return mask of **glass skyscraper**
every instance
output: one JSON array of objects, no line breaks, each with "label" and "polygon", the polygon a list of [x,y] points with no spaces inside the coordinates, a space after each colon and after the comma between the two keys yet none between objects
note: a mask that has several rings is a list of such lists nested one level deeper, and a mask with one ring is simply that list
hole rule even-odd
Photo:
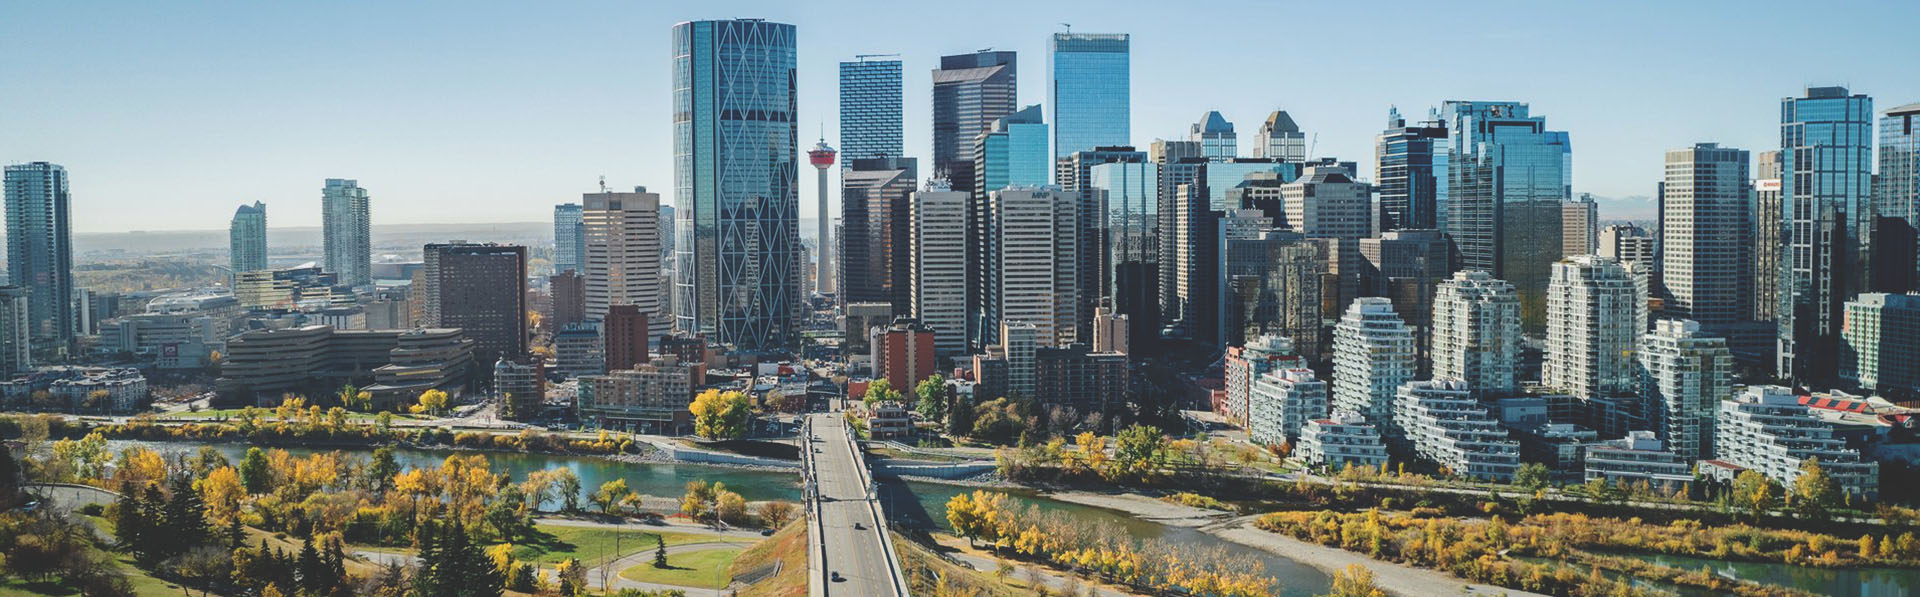
[{"label": "glass skyscraper", "polygon": [[355,287],[371,284],[370,199],[366,189],[359,187],[356,180],[340,179],[326,179],[322,197],[323,219],[323,247],[325,270],[335,274],[341,285]]},{"label": "glass skyscraper", "polygon": [[1040,105],[1033,105],[995,120],[989,129],[974,140],[972,153],[974,157],[972,189],[973,200],[969,204],[969,220],[973,235],[969,261],[977,285],[969,295],[970,312],[977,315],[968,323],[976,341],[988,336],[992,322],[980,318],[988,288],[987,255],[990,214],[987,203],[993,192],[1012,187],[1037,187],[1049,184],[1051,171],[1048,150],[1048,127],[1041,119]]},{"label": "glass skyscraper", "polygon": [[868,60],[862,59],[839,63],[839,118],[840,144],[838,157],[844,171],[857,159],[903,156],[903,119],[902,62],[898,60]]},{"label": "glass skyscraper", "polygon": [[552,260],[554,272],[558,273],[570,270],[585,273],[585,253],[583,215],[583,206],[577,203],[555,204],[554,211],[554,234],[555,242],[554,255]]},{"label": "glass skyscraper", "polygon": [[976,138],[991,127],[995,121],[1015,112],[1017,97],[1017,56],[1012,51],[983,51],[970,54],[942,56],[939,68],[932,72],[932,167],[934,177],[948,179],[953,191],[973,192],[975,179],[973,150]]},{"label": "glass skyscraper", "polygon": [[1883,112],[1880,120],[1878,149],[1879,175],[1875,201],[1877,216],[1901,218],[1908,226],[1920,227],[1920,102],[1889,109]]},{"label": "glass skyscraper", "polygon": [[1231,159],[1237,156],[1237,137],[1232,123],[1228,121],[1217,111],[1208,111],[1200,120],[1191,126],[1189,140],[1200,143],[1201,156],[1212,159]]},{"label": "glass skyscraper", "polygon": [[1781,99],[1781,199],[1789,230],[1786,285],[1792,297],[1791,309],[1782,314],[1780,330],[1780,375],[1791,379],[1817,381],[1832,379],[1837,369],[1836,355],[1844,302],[1865,288],[1870,237],[1872,156],[1872,99],[1863,94],[1851,94],[1846,87],[1809,87],[1803,96]]},{"label": "glass skyscraper", "polygon": [[71,228],[68,177],[62,166],[44,161],[6,166],[4,173],[7,267],[9,285],[27,290],[29,338],[35,353],[58,356],[69,350],[76,329],[73,297]]},{"label": "glass skyscraper", "polygon": [[802,299],[797,184],[796,61],[795,26],[756,19],[682,22],[673,28],[675,200],[679,207],[676,214],[674,314],[676,329],[745,350],[787,350],[798,341],[796,319]]},{"label": "glass skyscraper", "polygon": [[1447,101],[1439,114],[1451,136],[1448,144],[1446,228],[1462,255],[1462,269],[1484,270],[1514,285],[1521,300],[1523,328],[1536,333],[1545,329],[1545,295],[1553,264],[1562,258],[1561,202],[1571,198],[1571,144],[1567,132],[1547,130],[1544,117],[1529,115],[1528,105],[1516,102]]},{"label": "glass skyscraper", "polygon": [[1448,133],[1443,123],[1433,118],[1416,126],[1409,126],[1395,109],[1390,109],[1387,128],[1376,139],[1376,182],[1380,215],[1379,230],[1418,229],[1444,230],[1446,226],[1445,209],[1447,175]]},{"label": "glass skyscraper", "polygon": [[1048,68],[1050,120],[1054,128],[1054,160],[1065,159],[1078,152],[1094,150],[1098,147],[1130,145],[1130,36],[1126,34],[1078,33],[1054,33],[1050,39]]},{"label": "glass skyscraper", "polygon": [[251,205],[242,205],[238,207],[230,225],[230,266],[233,274],[267,269],[266,216],[266,209],[263,203],[257,201]]}]

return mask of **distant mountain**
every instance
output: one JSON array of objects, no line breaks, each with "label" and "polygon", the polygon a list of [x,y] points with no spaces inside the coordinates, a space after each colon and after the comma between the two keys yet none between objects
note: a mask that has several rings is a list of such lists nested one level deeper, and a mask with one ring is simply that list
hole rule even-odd
[{"label": "distant mountain", "polygon": [[[371,227],[375,255],[392,252],[384,249],[411,249],[416,256],[420,246],[428,242],[455,240],[540,245],[552,244],[552,222],[513,222],[515,223],[377,224]],[[99,257],[130,254],[147,255],[227,251],[230,242],[228,230],[204,230],[137,231],[113,233],[74,233],[75,255],[92,254]],[[269,227],[268,246],[275,256],[312,247],[314,254],[322,243],[322,233],[320,227]]]},{"label": "distant mountain", "polygon": [[1651,196],[1641,195],[1634,195],[1619,197],[1609,197],[1594,195],[1599,218],[1604,221],[1609,220],[1648,220],[1657,218],[1657,203]]}]

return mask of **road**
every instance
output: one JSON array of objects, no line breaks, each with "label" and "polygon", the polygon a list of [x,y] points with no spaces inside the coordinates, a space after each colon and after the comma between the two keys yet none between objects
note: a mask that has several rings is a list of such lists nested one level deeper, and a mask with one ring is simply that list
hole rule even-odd
[{"label": "road", "polygon": [[848,433],[845,420],[839,414],[820,414],[809,417],[812,436],[807,443],[810,449],[817,450],[808,461],[813,466],[809,474],[818,491],[820,524],[816,528],[822,536],[810,537],[815,546],[811,554],[825,556],[824,568],[829,575],[837,573],[842,580],[827,582],[824,589],[827,595],[880,596],[904,595],[904,588],[896,583],[900,574],[891,558],[891,548],[876,515],[878,511],[870,485],[870,480],[857,446]]}]

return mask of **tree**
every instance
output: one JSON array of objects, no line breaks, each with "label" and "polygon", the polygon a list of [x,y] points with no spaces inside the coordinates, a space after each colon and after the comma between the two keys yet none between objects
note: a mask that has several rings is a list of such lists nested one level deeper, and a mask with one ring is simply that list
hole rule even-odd
[{"label": "tree", "polygon": [[751,408],[751,400],[745,393],[737,391],[724,391],[712,389],[700,393],[688,408],[694,418],[696,434],[707,439],[737,438],[744,435],[747,430]]},{"label": "tree", "polygon": [[975,424],[975,410],[974,405],[969,398],[955,394],[951,401],[946,420],[946,432],[951,436],[957,437],[972,435]]},{"label": "tree", "polygon": [[590,501],[600,508],[603,513],[610,514],[617,514],[616,507],[627,494],[632,493],[624,477],[616,479],[603,483],[600,488],[590,496]]},{"label": "tree", "polygon": [[578,510],[578,501],[581,490],[581,482],[577,475],[570,468],[559,468],[553,470],[552,476],[557,489],[561,496],[565,511],[573,512]]},{"label": "tree", "polygon": [[392,478],[400,472],[400,468],[397,462],[394,451],[390,446],[382,446],[375,449],[372,456],[372,461],[366,471],[367,486],[374,491],[384,491],[392,485]]},{"label": "tree", "polygon": [[364,412],[371,410],[372,402],[372,396],[370,392],[356,388],[351,383],[342,387],[337,394],[337,398],[342,406],[355,411]]},{"label": "tree", "polygon": [[1740,473],[1733,482],[1732,494],[1735,501],[1748,509],[1756,522],[1768,512],[1777,507],[1778,493],[1774,482],[1755,470],[1747,470]]},{"label": "tree", "polygon": [[150,520],[143,515],[147,508],[142,499],[142,495],[138,487],[130,483],[122,485],[121,494],[116,503],[114,520],[115,524],[115,539],[119,548],[138,554],[146,547],[145,541]]},{"label": "tree", "polygon": [[747,510],[746,503],[743,497],[737,493],[725,490],[717,492],[714,511],[717,518],[726,524],[739,526],[746,522],[746,514]]},{"label": "tree", "polygon": [[1801,517],[1814,520],[1825,521],[1830,517],[1831,509],[1838,504],[1839,492],[1836,482],[1823,470],[1816,458],[1810,457],[1801,463],[1798,476],[1794,480],[1794,498],[1792,503],[1795,511]]},{"label": "tree", "polygon": [[669,567],[666,548],[664,541],[663,536],[656,534],[656,547],[653,564],[657,568],[665,568]]},{"label": "tree", "polygon": [[416,404],[410,410],[415,413],[424,413],[438,416],[444,412],[450,400],[447,392],[437,389],[430,389],[421,393]]},{"label": "tree", "polygon": [[1515,475],[1514,484],[1527,489],[1536,491],[1545,488],[1549,483],[1549,471],[1543,463],[1528,463],[1520,466]]},{"label": "tree", "polygon": [[770,501],[762,504],[758,510],[758,515],[762,523],[769,528],[781,528],[793,519],[794,507],[792,503],[781,501]]},{"label": "tree", "polygon": [[696,520],[701,520],[705,519],[708,509],[715,501],[719,492],[724,491],[724,484],[719,483],[711,484],[703,480],[696,479],[688,482],[685,486],[686,490],[680,502],[680,508],[681,512]]},{"label": "tree", "polygon": [[1136,424],[1121,431],[1117,437],[1112,466],[1114,473],[1110,478],[1123,478],[1144,479],[1156,473],[1164,463],[1165,455],[1163,448],[1165,441],[1161,431],[1155,427]]},{"label": "tree", "polygon": [[901,393],[892,387],[891,382],[885,377],[872,380],[869,384],[862,398],[863,405],[870,411],[873,404],[882,401],[897,401],[901,399]]},{"label": "tree", "polygon": [[1344,571],[1335,574],[1330,592],[1326,597],[1386,597],[1386,593],[1374,583],[1372,572],[1361,564],[1356,563],[1348,565]]},{"label": "tree", "polygon": [[571,558],[556,565],[556,576],[558,580],[560,595],[564,597],[573,597],[579,595],[584,595],[589,588],[586,581],[586,569],[577,558]]},{"label": "tree", "polygon": [[942,375],[934,374],[916,385],[915,390],[917,397],[916,411],[924,419],[930,421],[942,421],[946,415],[948,402],[946,380]]},{"label": "tree", "polygon": [[426,535],[419,557],[419,566],[415,578],[415,596],[420,597],[498,597],[502,594],[504,579],[492,561],[473,543],[461,523],[455,522],[436,532],[431,524],[421,531]]},{"label": "tree", "polygon": [[248,493],[253,494],[263,494],[271,491],[272,478],[270,466],[264,451],[258,447],[250,447],[247,452],[240,467],[239,472],[242,483]]},{"label": "tree", "polygon": [[206,508],[207,518],[224,523],[238,520],[242,501],[247,493],[235,469],[223,466],[212,471],[196,484]]}]

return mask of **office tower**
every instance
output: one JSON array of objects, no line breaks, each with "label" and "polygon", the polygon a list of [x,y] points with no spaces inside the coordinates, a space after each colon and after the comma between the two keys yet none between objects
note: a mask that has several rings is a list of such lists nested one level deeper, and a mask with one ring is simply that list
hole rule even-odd
[{"label": "office tower", "polygon": [[575,203],[558,204],[554,208],[554,244],[553,267],[555,273],[571,270],[584,272],[586,257],[585,245],[580,241],[583,237],[582,206]]},{"label": "office tower", "polygon": [[931,181],[911,197],[910,234],[910,315],[934,331],[936,354],[944,358],[966,354],[968,270],[967,263],[967,225],[968,193],[953,190],[943,181]]},{"label": "office tower", "polygon": [[1011,51],[981,51],[970,54],[942,56],[939,68],[932,71],[932,161],[933,177],[949,179],[955,191],[975,193],[975,138],[993,127],[993,123],[1016,112],[1017,90],[1017,55]]},{"label": "office tower", "polygon": [[1455,273],[1452,278],[1440,284],[1436,292],[1432,312],[1431,349],[1432,377],[1462,379],[1477,396],[1499,396],[1518,389],[1517,368],[1521,350],[1520,305],[1514,286],[1481,270],[1466,270]]},{"label": "office tower", "polygon": [[1262,124],[1256,135],[1252,153],[1254,158],[1272,158],[1291,162],[1302,163],[1308,160],[1305,135],[1285,110],[1275,110]]},{"label": "office tower", "polygon": [[816,170],[817,189],[816,194],[816,217],[815,292],[822,295],[834,294],[837,286],[839,264],[834,259],[840,255],[836,249],[836,240],[830,229],[831,218],[828,205],[828,192],[829,170],[835,162],[836,151],[822,140],[808,152],[810,163]]},{"label": "office tower", "polygon": [[1189,140],[1200,144],[1201,157],[1212,159],[1231,159],[1237,156],[1237,138],[1232,124],[1217,111],[1208,111],[1200,120],[1191,126]]},{"label": "office tower", "polygon": [[1590,193],[1582,193],[1578,200],[1562,202],[1562,252],[1564,256],[1585,255],[1594,253],[1597,247],[1598,223],[1597,205]]},{"label": "office tower", "polygon": [[1534,331],[1543,328],[1544,296],[1553,263],[1561,257],[1561,202],[1571,198],[1571,146],[1567,132],[1547,130],[1544,116],[1530,116],[1527,104],[1515,102],[1445,101],[1440,110],[1449,132],[1446,230],[1461,252],[1463,268],[1483,270],[1514,285],[1523,305],[1523,328]]},{"label": "office tower", "polygon": [[[1235,280],[1251,286],[1269,273],[1271,264],[1266,241],[1279,239],[1300,240],[1301,236],[1290,231],[1274,231],[1274,221],[1255,209],[1236,209],[1225,212],[1203,212],[1204,219],[1214,236],[1199,243],[1191,243],[1192,250],[1183,251],[1177,283],[1181,284],[1180,295],[1187,307],[1182,321],[1190,328],[1192,340],[1223,345],[1240,345],[1247,337],[1239,333],[1246,322],[1232,317],[1236,295],[1229,290]],[[1183,232],[1192,236],[1195,230],[1192,222],[1184,222]]]},{"label": "office tower", "polygon": [[1110,352],[1130,355],[1131,326],[1128,315],[1114,313],[1106,307],[1097,307],[1094,311],[1091,335],[1093,352]]},{"label": "office tower", "polygon": [[1869,226],[1872,215],[1868,195],[1871,186],[1872,100],[1863,94],[1850,95],[1846,87],[1808,87],[1802,97],[1783,98],[1781,113],[1781,196],[1789,225],[1787,279],[1785,284],[1791,296],[1791,311],[1781,313],[1780,342],[1781,378],[1820,381],[1829,380],[1837,369],[1836,358],[1842,303],[1868,287],[1863,274],[1869,270]]},{"label": "office tower", "polygon": [[613,305],[637,305],[642,312],[655,317],[664,316],[666,303],[659,294],[660,283],[659,194],[646,192],[645,187],[636,187],[632,193],[614,192],[587,193],[582,196],[582,236],[580,241],[585,248],[586,257],[582,265],[585,278],[585,318],[590,321],[603,320]]},{"label": "office tower", "polygon": [[1626,268],[1612,259],[1590,255],[1570,257],[1553,265],[1552,283],[1548,286],[1546,343],[1541,385],[1583,398],[1624,395],[1638,389],[1634,351],[1645,328],[1645,298]]},{"label": "office tower", "polygon": [[1250,402],[1249,438],[1254,444],[1277,446],[1298,438],[1308,421],[1325,416],[1328,412],[1328,384],[1315,378],[1312,369],[1290,368],[1263,373],[1254,380]]},{"label": "office tower", "polygon": [[998,339],[992,336],[1006,321],[1032,325],[1041,346],[1061,346],[1074,341],[1076,315],[1075,200],[1070,194],[1051,188],[1019,187],[992,192],[984,260],[985,298],[980,320],[985,323],[981,345],[998,344]]},{"label": "office tower", "polygon": [[917,185],[917,161],[912,158],[888,157],[848,160],[849,168],[843,171],[841,217],[842,230],[838,278],[845,283],[839,295],[841,302],[886,302],[892,304],[895,313],[907,313],[910,309],[909,198]]},{"label": "office tower", "polygon": [[1049,107],[1055,135],[1053,161],[1065,159],[1077,152],[1093,150],[1100,147],[1131,145],[1130,124],[1130,35],[1124,34],[1077,33],[1054,33],[1049,40],[1048,81]]},{"label": "office tower", "polygon": [[1414,330],[1420,363],[1424,373],[1431,358],[1430,342],[1433,319],[1432,311],[1437,286],[1454,273],[1454,256],[1451,244],[1438,230],[1401,229],[1382,232],[1378,237],[1360,239],[1357,244],[1360,261],[1360,295],[1386,297],[1393,303],[1395,311]]},{"label": "office tower", "polygon": [[600,324],[600,332],[605,353],[605,370],[612,371],[631,368],[639,364],[647,362],[650,338],[649,314],[640,306],[622,304],[611,307]]},{"label": "office tower", "polygon": [[1414,343],[1412,333],[1393,310],[1390,301],[1377,297],[1356,298],[1334,330],[1332,404],[1334,409],[1359,413],[1388,430],[1399,429],[1393,418],[1395,397],[1401,385],[1413,380],[1416,372]]},{"label": "office tower", "polygon": [[747,351],[792,349],[798,342],[796,318],[803,302],[798,224],[795,27],[756,19],[682,22],[673,28],[674,102],[684,108],[675,112],[675,166],[677,214],[676,247],[675,329]]},{"label": "office tower", "polygon": [[264,203],[256,201],[253,205],[241,205],[236,211],[230,224],[230,268],[232,273],[267,269],[266,210]]},{"label": "office tower", "polygon": [[839,128],[840,154],[847,164],[852,160],[903,156],[903,69],[901,60],[881,60],[874,56],[862,55],[855,60],[839,62]]},{"label": "office tower", "polygon": [[1652,265],[1654,261],[1654,239],[1651,232],[1644,228],[1631,224],[1615,224],[1606,227],[1600,231],[1598,246],[1594,254],[1623,263],[1634,262]]},{"label": "office tower", "polygon": [[1351,170],[1335,166],[1309,166],[1301,177],[1283,186],[1287,226],[1311,238],[1332,238],[1350,242],[1371,236],[1371,185],[1354,180]]},{"label": "office tower", "polygon": [[1200,143],[1180,140],[1171,141],[1155,139],[1149,147],[1149,160],[1155,167],[1158,190],[1155,196],[1157,210],[1158,246],[1159,296],[1160,318],[1161,322],[1173,322],[1179,315],[1179,306],[1174,283],[1175,275],[1174,266],[1179,248],[1174,231],[1176,213],[1180,207],[1174,201],[1179,184],[1192,184],[1195,169],[1184,166],[1189,159],[1201,159]]},{"label": "office tower", "polygon": [[1878,169],[1875,203],[1877,216],[1901,219],[1909,228],[1920,227],[1920,103],[1911,103],[1884,111],[1879,122]]},{"label": "office tower", "polygon": [[1302,238],[1299,234],[1285,230],[1263,230],[1256,236],[1228,238],[1222,243],[1218,277],[1220,286],[1218,304],[1222,343],[1234,344],[1264,335],[1273,335],[1288,338],[1294,351],[1305,357],[1318,360],[1324,355],[1322,286],[1327,273],[1326,247],[1323,243]]},{"label": "office tower", "polygon": [[1864,293],[1846,303],[1840,348],[1839,378],[1850,388],[1865,392],[1893,395],[1911,395],[1920,391],[1920,346],[1920,295],[1906,294]]},{"label": "office tower", "polygon": [[1821,467],[1844,492],[1870,500],[1878,496],[1878,463],[1865,460],[1840,437],[1836,437],[1833,425],[1812,412],[1793,389],[1779,386],[1748,386],[1743,392],[1720,404],[1713,430],[1715,459],[1759,472],[1783,486],[1792,487],[1800,472],[1800,464],[1810,458],[1817,459]]},{"label": "office tower", "polygon": [[987,295],[988,229],[991,224],[990,196],[993,192],[1010,187],[1035,187],[1048,184],[1051,178],[1047,127],[1040,119],[1040,106],[1033,105],[995,120],[972,141],[974,165],[967,170],[973,175],[967,186],[973,199],[969,202],[969,216],[972,244],[968,258],[975,287],[969,294],[971,347],[983,347],[981,339],[991,337],[998,324],[977,317],[984,311],[984,300]]},{"label": "office tower", "polygon": [[551,311],[548,315],[547,328],[557,330],[586,321],[586,277],[577,270],[562,270],[549,278]]},{"label": "office tower", "polygon": [[1436,378],[1429,381],[1411,382],[1399,389],[1394,405],[1394,418],[1406,446],[1419,456],[1438,464],[1454,474],[1477,480],[1511,481],[1520,464],[1519,445],[1489,412],[1476,401],[1467,381],[1449,378]]},{"label": "office tower", "polygon": [[[1066,155],[1056,163],[1057,185],[1077,197],[1078,209],[1076,235],[1079,241],[1077,270],[1083,273],[1076,291],[1081,303],[1077,308],[1081,314],[1091,314],[1098,305],[1122,302],[1129,306],[1128,315],[1143,309],[1153,291],[1142,277],[1149,230],[1157,213],[1148,194],[1156,190],[1146,152],[1135,151],[1129,146],[1103,146]],[[1082,321],[1079,337],[1091,338],[1090,322]]]},{"label": "office tower", "polygon": [[16,286],[0,286],[0,375],[9,379],[32,368],[31,350],[32,346],[29,290]]},{"label": "office tower", "polygon": [[70,199],[67,173],[62,166],[44,162],[7,165],[4,172],[8,285],[24,289],[27,294],[31,344],[35,353],[55,357],[63,356],[71,346],[75,329],[74,325]]},{"label": "office tower", "polygon": [[424,327],[458,328],[464,337],[474,341],[473,354],[478,363],[493,363],[499,360],[520,361],[527,355],[525,246],[452,242],[429,244],[424,247],[425,264],[424,270],[425,294]]},{"label": "office tower", "polygon": [[1405,228],[1447,230],[1446,211],[1448,172],[1448,132],[1443,121],[1430,114],[1429,120],[1410,127],[1395,109],[1390,109],[1387,128],[1376,138],[1376,170],[1375,183],[1379,191],[1380,229],[1384,231]]},{"label": "office tower", "polygon": [[1724,337],[1734,325],[1751,320],[1752,294],[1749,159],[1749,152],[1705,142],[1686,148],[1666,151],[1665,176],[1661,199],[1662,243],[1660,271],[1665,300],[1662,312],[1671,317],[1695,321],[1707,330]]},{"label": "office tower", "polygon": [[1655,325],[1654,331],[1645,335],[1640,356],[1646,375],[1642,396],[1647,400],[1649,422],[1670,450],[1689,461],[1711,458],[1714,452],[1711,446],[1713,423],[1719,403],[1732,397],[1733,358],[1724,338],[1703,335],[1699,324],[1690,320],[1663,319]]},{"label": "office tower", "polygon": [[339,283],[346,286],[357,287],[371,284],[370,205],[368,191],[358,186],[357,180],[339,179],[327,179],[322,192],[324,261],[325,269],[339,276]]},{"label": "office tower", "polygon": [[1028,322],[1007,320],[999,323],[998,330],[999,357],[1005,359],[1007,374],[1006,387],[1010,395],[1025,397],[1035,396],[1035,353],[1042,341],[1038,327]]}]

